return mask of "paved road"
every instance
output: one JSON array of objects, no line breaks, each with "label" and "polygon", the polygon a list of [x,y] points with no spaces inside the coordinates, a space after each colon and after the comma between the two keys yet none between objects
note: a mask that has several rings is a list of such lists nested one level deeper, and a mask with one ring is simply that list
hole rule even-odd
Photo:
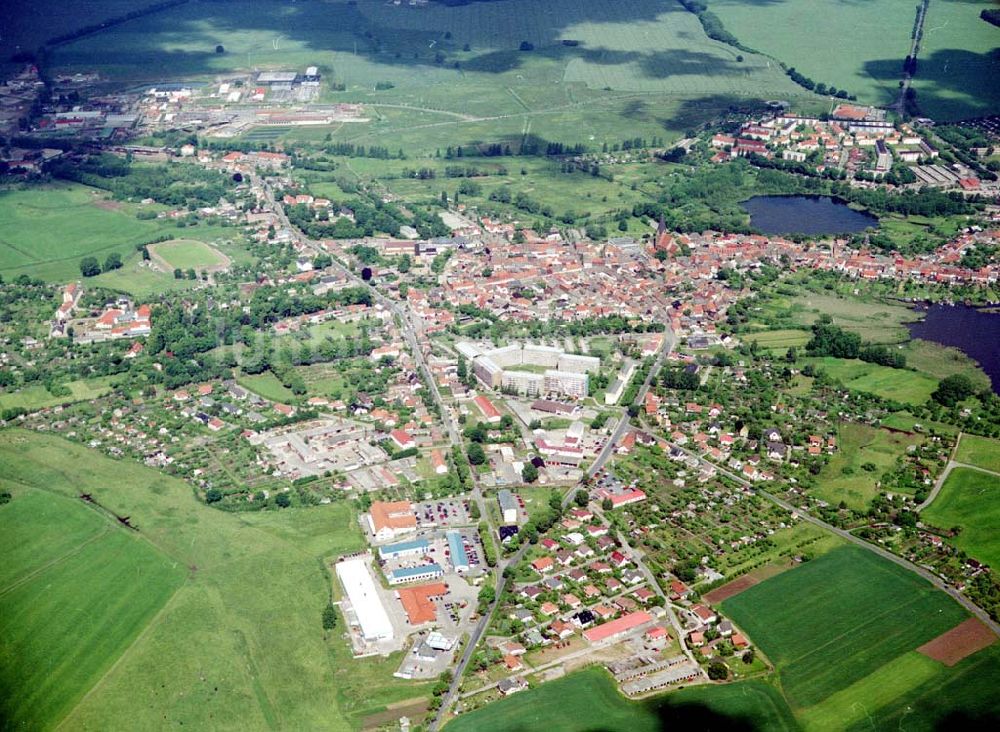
[{"label": "paved road", "polygon": [[891,552],[817,518],[801,508],[797,507],[751,483],[742,477],[706,460],[701,456],[672,443],[666,443],[705,464],[715,468],[719,473],[724,475],[789,511],[793,512],[804,520],[825,529],[854,544],[870,551],[892,562],[917,574],[927,580],[936,587],[950,595],[970,612],[1000,636],[1000,624],[996,623],[986,612],[936,574]]},{"label": "paved road", "polygon": [[962,436],[962,432],[960,431],[950,454],[948,463],[937,480],[932,490],[925,500],[916,508],[918,512],[923,510],[931,504],[938,494],[945,481],[953,468],[955,467],[954,458],[957,452]]},{"label": "paved road", "polygon": [[958,468],[968,469],[988,474],[996,477],[1000,477],[1000,473],[977,466],[952,460],[947,464],[945,469],[937,480],[933,489],[925,501],[918,506],[916,510],[921,511],[930,506],[953,469]]},{"label": "paved road", "polygon": [[[466,669],[477,646],[485,633],[493,613],[506,587],[507,579],[501,572],[496,591],[496,599],[474,629],[459,661],[455,667],[453,679],[449,689],[443,697],[441,706],[428,728],[432,731],[439,729],[445,715],[458,697],[460,685]],[[601,470],[613,454],[615,446],[629,426],[629,417],[626,411],[586,474],[591,477]],[[674,334],[668,329],[652,367],[637,394],[634,404],[641,405],[652,382],[662,365],[663,360],[673,347],[675,340]],[[502,569],[514,566],[522,560],[531,544],[525,544],[518,549],[507,562],[501,562]],[[562,501],[563,509],[569,505],[576,491],[575,485],[567,491]]]}]

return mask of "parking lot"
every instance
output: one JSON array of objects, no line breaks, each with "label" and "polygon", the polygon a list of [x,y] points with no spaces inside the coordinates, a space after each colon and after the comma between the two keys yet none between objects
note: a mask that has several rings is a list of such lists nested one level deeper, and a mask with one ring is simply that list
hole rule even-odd
[{"label": "parking lot", "polygon": [[469,501],[456,498],[422,502],[413,504],[419,528],[429,528],[467,526],[474,523],[469,514]]},{"label": "parking lot", "polygon": [[[379,559],[378,562],[383,571],[387,575],[395,570],[416,567],[433,563],[439,564],[445,573],[455,572],[455,567],[446,533],[440,530],[418,532],[413,541],[427,541],[426,551],[408,553],[404,555]],[[475,575],[482,571],[482,552],[477,530],[467,528],[458,531],[467,560],[469,569],[461,573]]]}]

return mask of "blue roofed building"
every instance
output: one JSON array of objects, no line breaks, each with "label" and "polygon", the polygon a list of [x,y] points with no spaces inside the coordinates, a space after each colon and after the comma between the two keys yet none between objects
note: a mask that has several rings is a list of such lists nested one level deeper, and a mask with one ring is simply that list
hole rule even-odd
[{"label": "blue roofed building", "polygon": [[414,567],[397,569],[390,572],[387,578],[390,585],[396,585],[410,582],[427,581],[439,578],[443,575],[443,571],[440,565],[436,563],[430,563]]},{"label": "blue roofed building", "polygon": [[446,533],[449,549],[451,562],[456,572],[463,572],[470,570],[470,565],[467,553],[465,549],[463,540],[460,531],[452,530]]},{"label": "blue roofed building", "polygon": [[411,556],[427,555],[429,548],[429,542],[424,539],[418,539],[409,541],[394,543],[379,548],[379,557],[384,560],[400,558]]}]

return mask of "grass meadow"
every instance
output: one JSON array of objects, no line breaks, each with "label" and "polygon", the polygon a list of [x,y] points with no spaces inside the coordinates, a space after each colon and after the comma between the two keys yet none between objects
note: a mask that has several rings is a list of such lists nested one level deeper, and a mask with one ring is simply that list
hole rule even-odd
[{"label": "grass meadow", "polygon": [[972,557],[993,567],[1000,567],[1000,534],[996,531],[1000,522],[1000,476],[966,468],[956,468],[950,473],[937,497],[921,514],[921,519],[927,523],[942,528],[961,527],[960,533],[949,541]]},{"label": "grass meadow", "polygon": [[[301,69],[317,64],[326,78],[344,85],[345,92],[324,91],[324,101],[363,101],[376,116],[371,124],[342,125],[334,129],[334,139],[424,151],[478,140],[515,142],[530,134],[569,142],[618,141],[625,137],[679,134],[734,102],[749,99],[786,99],[822,102],[789,80],[773,60],[707,38],[697,18],[677,4],[650,0],[551,0],[511,0],[447,7],[434,3],[418,8],[375,0],[311,2],[196,2],[132,21],[55,49],[52,62],[58,71],[98,70],[116,83],[128,84],[177,79],[213,79],[221,74],[269,68]],[[330,130],[288,130],[289,138],[310,137]],[[391,82],[392,89],[374,90],[378,81]],[[522,41],[533,45],[533,51],[519,51]],[[225,53],[215,54],[216,44],[224,45]]]},{"label": "grass meadow", "polygon": [[896,369],[853,359],[840,359],[832,357],[813,357],[802,359],[800,366],[810,362],[818,370],[823,370],[830,377],[855,390],[872,393],[883,398],[911,404],[924,404],[938,385],[938,380],[924,374],[906,369]]},{"label": "grass meadow", "polygon": [[973,465],[996,472],[1000,472],[1000,440],[968,434],[963,434],[955,457],[956,461]]},{"label": "grass meadow", "polygon": [[915,3],[910,0],[880,0],[876,2],[853,2],[849,0],[787,0],[777,3],[740,0],[709,0],[708,7],[743,44],[781,60],[818,82],[844,89],[868,103],[887,104],[894,100],[902,73],[902,60],[909,52],[911,31],[915,18]]},{"label": "grass meadow", "polygon": [[296,398],[289,388],[285,387],[271,371],[266,371],[259,374],[241,374],[237,380],[239,384],[266,399],[279,402],[285,402]]},{"label": "grass meadow", "polygon": [[902,342],[908,340],[909,332],[904,324],[915,319],[914,312],[907,307],[879,302],[862,300],[855,298],[844,298],[826,294],[818,294],[810,292],[793,299],[788,305],[796,322],[803,326],[808,327],[815,323],[821,314],[829,314],[836,325],[861,335],[862,340],[885,344]]},{"label": "grass meadow", "polygon": [[[319,619],[332,587],[323,561],[337,553],[360,549],[364,543],[349,503],[250,515],[227,514],[197,502],[189,485],[134,463],[113,460],[61,439],[19,430],[0,431],[0,474],[5,485],[14,485],[15,500],[0,509],[2,525],[37,527],[40,539],[0,530],[1,545],[14,547],[0,576],[4,587],[22,582],[3,596],[4,606],[32,608],[0,617],[5,649],[0,660],[4,681],[33,703],[18,702],[19,724],[27,728],[53,727],[60,722],[70,729],[149,729],[183,725],[194,729],[232,727],[237,719],[241,729],[358,729],[364,717],[401,701],[427,696],[430,687],[393,679],[399,657],[352,662],[347,642],[336,632],[325,638]],[[100,516],[100,524],[77,514],[89,510],[75,496],[85,490],[112,511],[129,515],[141,531],[128,534]],[[39,566],[69,554],[43,572],[25,580]],[[13,657],[21,677],[8,681]],[[26,654],[39,660],[36,673]],[[7,648],[19,648],[19,656],[7,655]],[[15,549],[29,539],[35,546]]]},{"label": "grass meadow", "polygon": [[80,278],[79,262],[82,257],[92,255],[101,263],[110,252],[118,252],[124,259],[135,255],[135,245],[155,238],[169,230],[163,221],[140,221],[135,218],[133,206],[107,200],[103,191],[76,184],[57,183],[29,189],[0,191],[0,273],[5,277],[13,277],[23,273],[49,280],[59,281]]},{"label": "grass meadow", "polygon": [[[817,485],[812,494],[835,505],[843,501],[852,509],[865,510],[878,492],[877,485],[883,473],[894,466],[897,458],[904,454],[908,446],[923,443],[925,438],[920,435],[909,436],[861,424],[844,422],[838,426],[838,449],[817,477]],[[866,471],[860,466],[870,462],[877,467],[873,472]]]},{"label": "grass meadow", "polygon": [[48,391],[44,385],[38,383],[15,392],[0,393],[0,409],[21,408],[31,411],[68,403],[95,399],[111,391],[111,377],[100,377],[95,379],[70,381],[65,384],[72,394],[68,396],[55,396]]},{"label": "grass meadow", "polygon": [[655,732],[667,728],[688,728],[796,730],[795,721],[777,689],[764,683],[751,681],[722,686],[691,687],[644,702],[631,702],[622,696],[607,673],[601,669],[591,668],[491,704],[473,712],[461,715],[446,725],[447,732],[576,732],[598,728],[604,732]]},{"label": "grass meadow", "polygon": [[[857,546],[840,547],[791,571],[785,572],[750,588],[722,603],[722,610],[744,629],[775,664],[783,691],[793,709],[800,710],[820,703],[964,620],[967,614],[958,604],[914,574]],[[866,703],[863,697],[851,701]]]},{"label": "grass meadow", "polygon": [[0,479],[0,484],[13,489],[14,499],[0,510],[0,521],[6,528],[0,532],[0,549],[7,559],[0,594],[4,611],[0,616],[0,685],[6,690],[0,702],[0,716],[15,726],[29,728],[53,726],[70,710],[135,639],[183,581],[185,570],[140,537],[114,525],[77,499]]}]

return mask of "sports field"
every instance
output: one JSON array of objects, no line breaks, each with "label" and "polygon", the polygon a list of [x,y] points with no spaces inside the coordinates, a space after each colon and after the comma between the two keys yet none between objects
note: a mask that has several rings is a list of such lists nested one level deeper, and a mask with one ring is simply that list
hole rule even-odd
[{"label": "sports field", "polygon": [[[817,477],[817,487],[810,493],[837,506],[842,500],[852,509],[865,510],[878,492],[877,484],[884,472],[894,466],[898,457],[904,455],[908,446],[922,444],[926,439],[920,434],[908,435],[855,423],[839,423],[837,438],[837,450]],[[872,473],[861,467],[869,462],[877,467]]]},{"label": "sports field", "polygon": [[[2,596],[3,604],[18,610],[0,614],[3,648],[0,665],[4,685],[19,692],[5,697],[23,728],[47,728],[62,722],[68,729],[155,729],[172,726],[196,729],[231,727],[237,718],[241,729],[358,729],[362,718],[399,701],[429,694],[429,688],[392,679],[399,657],[351,662],[348,646],[337,633],[324,640],[319,617],[331,588],[321,560],[336,553],[360,548],[364,544],[348,502],[243,517],[211,509],[196,501],[189,485],[132,462],[114,460],[57,438],[19,430],[0,431],[0,482],[14,485],[14,500],[0,509],[3,526],[25,527],[15,532],[0,531],[6,561],[0,576],[4,589],[21,579],[22,583]],[[129,515],[141,531],[127,532],[85,507],[76,496],[86,490],[111,511]],[[61,560],[27,580],[28,574],[60,556]],[[10,678],[14,658],[19,676]]]},{"label": "sports field", "polygon": [[190,268],[197,270],[225,266],[229,260],[216,249],[201,241],[178,239],[151,245],[150,251],[153,256],[162,259],[171,268],[179,268],[183,270]]},{"label": "sports field", "polygon": [[885,104],[894,100],[902,73],[902,61],[909,51],[911,30],[915,19],[915,3],[910,0],[879,0],[875,2],[854,2],[849,0],[785,0],[781,3],[740,0],[708,0],[707,6],[743,44],[784,62],[817,82],[843,89],[870,103]]},{"label": "sports field", "polygon": [[576,732],[599,729],[603,732],[657,732],[664,729],[745,729],[795,730],[798,726],[777,689],[764,683],[751,681],[722,686],[692,687],[643,702],[631,702],[622,696],[607,673],[601,669],[591,668],[491,704],[474,712],[461,715],[446,726],[447,732]]},{"label": "sports field", "polygon": [[967,615],[963,608],[918,576],[857,546],[840,547],[791,571],[785,572],[750,588],[722,603],[722,610],[756,642],[777,667],[784,694],[796,711],[816,705],[961,622]]},{"label": "sports field", "polygon": [[922,404],[926,402],[938,384],[937,380],[921,373],[904,369],[895,369],[854,359],[840,359],[832,357],[802,359],[802,363],[812,363],[817,370],[823,370],[827,375],[852,389],[875,394],[883,398],[911,404]]},{"label": "sports field", "polygon": [[977,435],[963,434],[955,457],[956,461],[978,466],[996,472],[1000,472],[1000,440],[983,437]]},{"label": "sports field", "polygon": [[937,120],[954,120],[996,113],[1000,106],[1000,29],[979,18],[981,10],[998,7],[991,0],[937,1],[932,0],[927,14],[917,72],[913,84],[921,112]]},{"label": "sports field", "polygon": [[972,557],[993,567],[1000,567],[1000,532],[996,531],[1000,523],[1000,475],[964,468],[955,468],[949,475],[936,498],[920,515],[922,520],[932,525],[946,529],[961,527],[960,533],[949,541]]},{"label": "sports field", "polygon": [[155,238],[166,230],[164,222],[136,220],[133,206],[107,200],[103,191],[76,184],[59,183],[30,189],[0,191],[0,274],[9,278],[23,273],[50,280],[61,281],[80,277],[79,262],[83,256],[95,256],[101,263],[110,252],[118,252],[124,258],[135,254],[135,245]]}]

